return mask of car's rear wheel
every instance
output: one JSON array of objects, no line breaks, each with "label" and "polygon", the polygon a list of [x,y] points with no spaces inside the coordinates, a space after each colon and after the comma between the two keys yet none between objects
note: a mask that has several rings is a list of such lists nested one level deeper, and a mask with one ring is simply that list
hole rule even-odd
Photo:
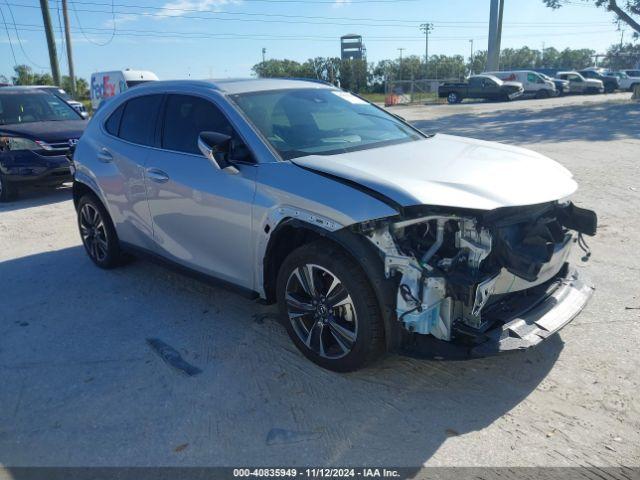
[{"label": "car's rear wheel", "polygon": [[550,97],[549,91],[545,89],[541,89],[536,92],[536,98],[539,99],[545,99]]},{"label": "car's rear wheel", "polygon": [[354,259],[329,242],[318,241],[298,248],[285,259],[278,274],[277,295],[279,305],[289,335],[296,346],[306,357],[324,368],[340,372],[357,370],[372,362],[384,351],[384,337],[380,310],[374,293],[364,272]]},{"label": "car's rear wheel", "polygon": [[460,97],[457,93],[453,92],[452,92],[448,94],[447,99],[448,103],[450,104],[454,104],[462,102]]},{"label": "car's rear wheel", "polygon": [[77,210],[77,220],[81,238],[86,252],[92,261],[101,268],[108,269],[118,266],[122,261],[123,257],[115,229],[108,213],[100,201],[94,195],[88,194],[79,199]]},{"label": "car's rear wheel", "polygon": [[15,186],[11,185],[3,174],[0,173],[0,202],[3,202],[11,200],[17,195],[17,191]]}]

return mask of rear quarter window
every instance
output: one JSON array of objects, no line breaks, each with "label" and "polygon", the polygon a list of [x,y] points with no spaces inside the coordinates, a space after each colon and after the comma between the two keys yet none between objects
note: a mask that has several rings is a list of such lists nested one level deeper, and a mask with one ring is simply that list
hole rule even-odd
[{"label": "rear quarter window", "polygon": [[119,129],[123,111],[124,111],[124,104],[118,107],[109,117],[105,123],[105,130],[110,134],[114,136],[119,136]]}]

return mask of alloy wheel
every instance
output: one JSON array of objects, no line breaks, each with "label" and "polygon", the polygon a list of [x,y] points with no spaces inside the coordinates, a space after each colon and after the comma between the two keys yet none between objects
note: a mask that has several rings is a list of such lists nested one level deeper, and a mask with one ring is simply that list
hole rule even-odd
[{"label": "alloy wheel", "polygon": [[102,262],[106,259],[108,252],[108,241],[106,229],[104,221],[101,216],[99,211],[94,206],[89,203],[85,203],[80,210],[80,231],[83,243],[87,251],[91,258],[98,262]]},{"label": "alloy wheel", "polygon": [[321,357],[334,360],[346,356],[353,348],[357,339],[358,329],[357,317],[354,304],[350,294],[336,275],[325,268],[314,264],[305,264],[294,269],[287,281],[285,299],[289,320],[295,332],[301,341],[311,350]]}]

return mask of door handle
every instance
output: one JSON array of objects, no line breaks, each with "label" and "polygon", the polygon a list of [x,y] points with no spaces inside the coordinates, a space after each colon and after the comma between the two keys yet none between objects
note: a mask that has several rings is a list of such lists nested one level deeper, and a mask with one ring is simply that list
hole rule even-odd
[{"label": "door handle", "polygon": [[147,177],[151,180],[157,183],[165,183],[170,180],[168,174],[161,170],[154,168],[149,168],[145,171],[147,172]]},{"label": "door handle", "polygon": [[113,157],[111,153],[105,148],[103,146],[103,149],[102,147],[97,155],[98,160],[105,163],[109,163],[109,162],[113,161]]}]

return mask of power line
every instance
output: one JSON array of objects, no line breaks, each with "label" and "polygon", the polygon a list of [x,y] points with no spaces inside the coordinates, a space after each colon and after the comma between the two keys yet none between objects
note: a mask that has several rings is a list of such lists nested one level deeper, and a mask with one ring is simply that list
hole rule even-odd
[{"label": "power line", "polygon": [[[158,7],[132,4],[128,3],[118,3],[114,6],[122,7],[153,10],[183,12],[205,13],[231,15],[263,16],[274,17],[316,19],[368,21],[409,23],[409,26],[414,26],[420,22],[419,20],[408,19],[404,19],[359,17],[343,17],[311,15],[298,15],[244,12],[238,12],[220,11],[213,9],[201,9],[174,7]],[[607,25],[611,22],[508,22],[512,25],[523,26],[523,25],[536,26],[542,25],[555,26],[566,26],[573,25],[577,26],[590,25]],[[486,27],[486,21],[434,21],[433,23],[440,27],[446,24],[478,24]],[[79,5],[109,6],[112,4],[101,2],[78,0],[69,0]],[[178,18],[178,15],[169,15],[167,16]]]},{"label": "power line", "polygon": [[[234,21],[265,23],[306,24],[317,25],[346,26],[389,27],[403,27],[414,28],[420,24],[416,21],[397,19],[353,18],[347,17],[313,16],[244,12],[238,12],[156,7],[144,6],[122,3],[113,3],[113,7],[121,7],[160,11],[208,13],[212,16],[192,15],[180,15],[165,13],[132,12],[128,10],[115,10],[115,13],[128,16],[143,17],[172,18],[205,20]],[[587,25],[594,26],[608,26],[610,22],[511,22],[508,28],[545,28],[570,27],[583,28]],[[439,28],[477,28],[486,29],[485,22],[458,21],[431,22]],[[106,10],[77,8],[76,5],[103,6],[112,5],[106,3],[76,1],[72,1],[74,11],[98,14],[113,14],[114,10]],[[257,19],[245,19],[221,18],[220,15],[237,16],[282,18],[289,19],[305,19],[296,21]],[[31,5],[12,3],[13,6],[27,8],[35,8]],[[340,22],[313,22],[305,20],[336,20]],[[386,23],[362,23],[364,22],[388,22]],[[349,23],[343,20],[356,22]]]},{"label": "power line", "polygon": [[[60,0],[56,0],[56,10],[59,28],[61,32],[62,30],[62,26],[60,10]],[[58,62],[60,65],[62,55],[64,55],[65,47],[65,42],[64,35],[62,35],[61,38],[61,49],[62,53],[58,53],[57,58],[58,58]]]},{"label": "power line", "polygon": [[90,39],[86,34],[83,27],[81,22],[77,11],[74,2],[72,2],[73,11],[80,30],[85,39],[89,42],[97,46],[105,46],[111,43],[115,37],[116,31],[115,9],[113,0],[112,1],[111,5],[112,23],[112,28],[111,37],[106,41],[102,43],[96,42]]},{"label": "power line", "polygon": [[[127,29],[119,28],[114,36],[132,37],[179,38],[193,40],[210,38],[225,39],[246,39],[291,41],[291,39],[336,42],[336,37],[332,35],[289,35],[222,33],[198,32],[188,32],[182,31]],[[530,34],[512,35],[507,38],[521,38],[559,36],[568,36],[604,33],[610,33],[610,30],[598,30],[567,33]],[[387,42],[393,40],[415,42],[424,42],[424,37],[418,36],[370,36],[367,41],[382,41]],[[430,40],[438,41],[469,40],[469,36],[430,36]],[[93,35],[112,35],[112,29],[97,27],[85,27],[86,30],[91,31]],[[34,24],[15,24],[21,27],[23,31],[42,31],[42,26]],[[486,36],[475,36],[474,40],[486,39]]]},{"label": "power line", "polygon": [[[27,54],[21,39],[20,35],[16,26],[15,18],[13,12],[9,3],[5,0],[5,4],[6,4],[12,19],[13,25],[20,48],[24,56],[27,60],[27,62],[40,69],[47,69],[48,67],[43,66],[37,63]],[[38,6],[34,8],[39,8]]]},{"label": "power line", "polygon": [[8,27],[6,21],[6,19],[2,10],[2,8],[0,8],[0,13],[2,16],[3,21],[8,40],[10,47],[11,52],[14,60],[14,65],[18,65],[18,64],[13,46],[13,44],[10,36]]}]

